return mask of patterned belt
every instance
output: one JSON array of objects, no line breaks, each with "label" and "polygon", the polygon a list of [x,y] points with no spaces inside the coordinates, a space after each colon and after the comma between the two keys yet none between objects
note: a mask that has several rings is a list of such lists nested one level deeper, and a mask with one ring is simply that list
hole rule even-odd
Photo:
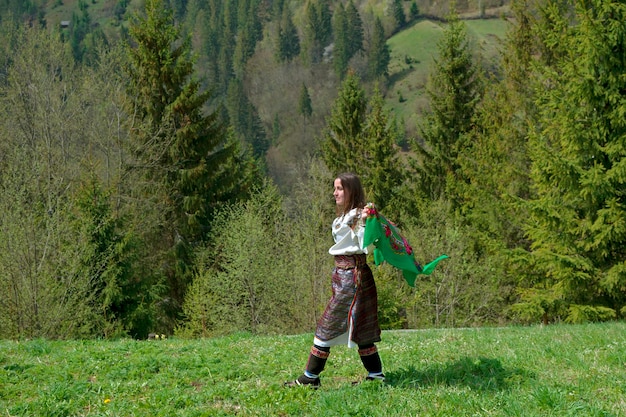
[{"label": "patterned belt", "polygon": [[357,254],[355,255],[337,255],[334,257],[335,261],[335,266],[340,269],[349,270],[353,269],[358,268],[366,264],[366,254]]}]

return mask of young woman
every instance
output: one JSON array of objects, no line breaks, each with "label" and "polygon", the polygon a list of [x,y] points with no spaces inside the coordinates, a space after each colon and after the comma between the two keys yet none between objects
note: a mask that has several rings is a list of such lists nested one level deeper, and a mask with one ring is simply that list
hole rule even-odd
[{"label": "young woman", "polygon": [[381,361],[375,343],[380,341],[381,332],[378,321],[377,300],[377,292],[372,272],[366,261],[367,249],[362,246],[365,220],[368,214],[364,193],[359,177],[351,173],[343,173],[334,180],[334,195],[338,216],[332,223],[332,233],[335,243],[328,251],[334,256],[335,266],[332,276],[332,296],[318,322],[313,343],[304,373],[294,381],[290,381],[284,384],[290,386],[306,385],[317,389],[321,384],[319,375],[323,371],[332,346],[346,344],[351,347],[356,345],[363,364],[368,373],[366,380],[384,380]]}]

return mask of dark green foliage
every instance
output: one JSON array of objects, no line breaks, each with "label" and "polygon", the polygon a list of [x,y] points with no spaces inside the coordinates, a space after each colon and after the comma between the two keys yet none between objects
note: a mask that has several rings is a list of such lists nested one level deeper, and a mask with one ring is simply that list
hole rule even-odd
[{"label": "dark green foliage", "polygon": [[420,14],[419,8],[415,0],[413,0],[411,3],[410,7],[409,16],[411,21],[416,21]]},{"label": "dark green foliage", "polygon": [[303,82],[301,90],[298,105],[298,112],[302,115],[305,120],[311,116],[313,112],[311,99],[307,87]]},{"label": "dark green foliage", "polygon": [[275,114],[272,125],[272,144],[276,144],[281,133],[281,128],[279,115]]},{"label": "dark green foliage", "polygon": [[130,0],[117,0],[114,10],[114,16],[116,17],[118,21],[122,21],[127,9]]},{"label": "dark green foliage", "polygon": [[43,7],[40,1],[34,0],[2,0],[0,3],[0,16],[3,20],[10,17],[19,21],[37,21]]},{"label": "dark green foliage", "polygon": [[277,49],[276,53],[278,61],[281,62],[289,61],[296,57],[300,54],[300,44],[297,29],[293,22],[290,10],[289,8],[284,8],[280,22],[278,26],[277,43]]},{"label": "dark green foliage", "polygon": [[174,13],[174,15],[177,20],[181,19],[184,15],[186,8],[188,0],[168,0],[169,2],[168,7],[172,9]]},{"label": "dark green foliage", "polygon": [[419,173],[419,183],[421,191],[427,198],[436,199],[446,194],[450,198],[457,199],[453,194],[456,183],[461,181],[458,157],[464,151],[466,136],[471,130],[476,107],[482,95],[482,86],[479,69],[474,63],[465,24],[453,12],[448,19],[448,25],[438,45],[439,56],[436,58],[432,75],[427,88],[430,110],[419,128],[424,144],[418,144],[415,148],[419,156],[420,165],[415,165]]},{"label": "dark green foliage", "polygon": [[382,209],[389,209],[388,214],[398,214],[397,187],[403,182],[404,174],[398,159],[398,152],[395,147],[396,135],[391,118],[384,108],[384,102],[380,91],[376,90],[368,105],[368,100],[357,75],[350,73],[342,84],[342,88],[333,106],[332,114],[321,145],[323,156],[327,166],[333,173],[354,172],[360,176],[369,199]]},{"label": "dark green foliage", "polygon": [[262,25],[260,21],[258,10],[259,0],[247,0],[238,2],[237,19],[234,25],[236,33],[233,63],[233,68],[237,76],[241,79],[247,61],[254,53],[257,42],[262,39]]},{"label": "dark green foliage", "polygon": [[401,195],[398,191],[399,186],[404,182],[405,175],[398,156],[398,151],[395,147],[396,134],[389,111],[385,109],[384,100],[380,91],[376,89],[369,102],[370,108],[368,112],[363,132],[366,150],[366,160],[365,165],[361,167],[362,179],[370,200],[374,202],[378,208],[395,221],[399,221],[399,200]]},{"label": "dark green foliage", "polygon": [[98,50],[102,47],[108,45],[108,41],[104,32],[96,23],[95,25],[88,10],[89,4],[84,0],[80,0],[78,4],[79,6],[79,13],[73,12],[71,22],[69,28],[68,38],[75,61],[87,64],[93,64],[97,58]]},{"label": "dark green foliage", "polygon": [[80,260],[85,276],[90,284],[90,293],[93,298],[94,316],[92,320],[93,332],[97,336],[109,337],[127,334],[144,339],[153,328],[153,315],[146,312],[159,296],[159,285],[146,279],[138,280],[133,277],[138,271],[133,270],[137,260],[137,239],[133,237],[127,225],[120,218],[115,218],[111,208],[112,202],[111,193],[102,189],[98,179],[93,176],[81,185],[76,197],[76,213],[74,226],[83,238],[83,250]]},{"label": "dark green foliage", "polygon": [[341,2],[336,8],[333,15],[333,30],[334,44],[332,54],[332,61],[335,72],[340,79],[343,78],[348,68],[349,58],[349,44],[348,23],[345,8]]},{"label": "dark green foliage", "polygon": [[336,73],[339,78],[343,78],[348,70],[350,59],[357,53],[363,51],[363,41],[364,37],[362,20],[358,11],[352,0],[350,0],[345,7],[340,3],[335,10],[332,22],[334,42],[333,55],[333,65]]},{"label": "dark green foliage", "polygon": [[[244,172],[248,170],[247,165],[238,163],[238,147],[228,139],[226,127],[218,118],[217,113],[204,114],[203,106],[210,97],[210,92],[201,92],[199,83],[191,78],[193,71],[189,38],[179,39],[180,30],[174,25],[171,10],[164,6],[163,0],[147,0],[146,5],[146,17],[139,17],[129,30],[135,47],[129,48],[130,65],[127,69],[130,81],[128,93],[134,100],[132,111],[137,117],[132,132],[133,149],[136,160],[134,168],[141,174],[145,188],[139,195],[146,195],[164,223],[152,225],[155,252],[163,251],[168,260],[164,263],[172,300],[180,303],[193,270],[193,246],[205,240],[213,212],[222,202],[245,192],[249,178]],[[172,308],[176,311],[176,303]]]},{"label": "dark green foliage", "polygon": [[400,29],[406,25],[406,16],[404,10],[403,4],[403,0],[393,0],[392,6],[393,14],[394,19],[396,24],[396,30]]},{"label": "dark green foliage", "polygon": [[202,1],[190,0],[187,5],[186,24],[193,34],[194,38],[194,52],[198,53],[201,69],[208,84],[213,90],[213,95],[210,99],[210,104],[217,106],[226,95],[230,81],[233,77],[242,79],[245,71],[246,64],[253,55],[258,43],[263,37],[263,24],[262,17],[264,4],[258,0],[237,1],[233,0],[223,1]]},{"label": "dark green foliage", "polygon": [[[531,215],[525,229],[532,240],[532,264],[545,274],[545,278],[533,286],[548,293],[563,306],[557,313],[567,321],[576,322],[613,318],[625,304],[626,274],[625,264],[626,214],[625,204],[626,176],[626,131],[624,83],[621,78],[626,70],[626,8],[622,2],[593,1],[576,3],[576,23],[567,31],[552,32],[552,39],[559,39],[565,55],[552,55],[557,72],[550,67],[542,67],[541,87],[537,90],[541,111],[530,137],[531,175],[538,195],[528,203]],[[562,28],[569,17],[564,13],[562,21],[554,20],[554,28]],[[524,299],[533,304],[534,297],[529,293]]]},{"label": "dark green foliage", "polygon": [[391,55],[389,47],[386,42],[386,35],[380,18],[376,17],[368,51],[368,75],[373,79],[388,75],[388,67],[391,59]]},{"label": "dark green foliage", "polygon": [[305,14],[303,31],[304,35],[302,51],[304,60],[310,64],[320,63],[324,53],[324,48],[330,43],[332,36],[332,29],[330,5],[330,0],[308,0],[305,7]]},{"label": "dark green foliage", "polygon": [[84,40],[91,28],[91,18],[88,12],[86,4],[83,0],[79,0],[79,5],[80,15],[75,12],[72,15],[70,27],[70,43],[75,60],[81,62],[85,51],[85,47],[83,43]]},{"label": "dark green foliage", "polygon": [[269,141],[257,111],[246,95],[241,81],[234,79],[230,83],[227,95],[227,108],[231,126],[233,127],[235,134],[239,140],[251,149],[254,157],[262,157],[269,148]]},{"label": "dark green foliage", "polygon": [[529,281],[533,280],[530,267],[520,264],[517,250],[528,249],[529,242],[522,226],[529,213],[518,202],[532,195],[527,147],[528,121],[535,117],[536,107],[528,87],[532,74],[531,69],[535,35],[529,24],[530,10],[521,2],[512,7],[515,14],[514,22],[508,32],[502,48],[502,80],[492,80],[475,114],[475,126],[467,137],[467,146],[459,157],[462,178],[468,178],[472,181],[457,184],[456,195],[460,197],[459,212],[463,213],[463,223],[473,227],[474,246],[479,252],[480,262],[490,262],[493,266],[493,273],[499,277],[498,284],[510,300],[515,300],[509,289],[525,280],[519,279],[525,276]]},{"label": "dark green foliage", "polygon": [[366,154],[363,132],[366,117],[367,103],[367,98],[357,75],[350,73],[343,82],[338,96],[333,105],[331,116],[321,144],[322,154],[328,168],[334,173],[347,172],[353,172],[362,174],[362,170],[365,165]]},{"label": "dark green foliage", "polygon": [[360,15],[353,0],[349,0],[345,8],[347,29],[346,33],[347,39],[347,46],[346,51],[348,59],[352,58],[357,53],[363,51],[363,44],[364,36],[363,23]]},{"label": "dark green foliage", "polygon": [[303,125],[302,123],[303,131],[303,136],[307,135],[306,134],[306,129],[307,121],[311,116],[313,112],[311,97],[310,98],[309,92],[305,84],[303,82],[300,94],[298,104],[298,110],[299,114],[303,116]]}]

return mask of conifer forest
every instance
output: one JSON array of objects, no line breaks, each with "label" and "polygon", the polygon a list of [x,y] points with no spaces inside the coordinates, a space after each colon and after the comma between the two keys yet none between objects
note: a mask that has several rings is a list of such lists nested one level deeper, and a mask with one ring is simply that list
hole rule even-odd
[{"label": "conifer forest", "polygon": [[[91,0],[0,0],[0,338],[145,338],[151,333],[204,338],[238,331],[272,334],[311,332],[330,295],[332,221],[335,216],[332,185],[336,175],[349,170],[360,175],[369,200],[402,231],[422,264],[447,253],[435,272],[408,286],[399,271],[388,265],[372,266],[378,289],[380,322],[385,329],[597,322],[622,319],[626,314],[626,3],[612,0]],[[470,27],[477,23],[507,27],[489,55]],[[427,66],[398,48],[432,56]],[[415,81],[407,81],[419,68],[427,68]]]}]

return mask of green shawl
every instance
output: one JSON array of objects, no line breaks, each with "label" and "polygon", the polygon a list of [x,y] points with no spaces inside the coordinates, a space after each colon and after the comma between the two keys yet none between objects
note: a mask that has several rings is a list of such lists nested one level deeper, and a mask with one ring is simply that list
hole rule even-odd
[{"label": "green shawl", "polygon": [[413,251],[406,239],[401,235],[393,223],[377,212],[373,206],[369,206],[369,214],[366,221],[363,242],[363,247],[374,244],[374,261],[377,266],[385,261],[402,271],[403,275],[409,286],[414,287],[416,279],[418,275],[428,275],[432,273],[438,263],[442,260],[449,257],[444,254],[423,266],[418,263],[415,259]]}]

